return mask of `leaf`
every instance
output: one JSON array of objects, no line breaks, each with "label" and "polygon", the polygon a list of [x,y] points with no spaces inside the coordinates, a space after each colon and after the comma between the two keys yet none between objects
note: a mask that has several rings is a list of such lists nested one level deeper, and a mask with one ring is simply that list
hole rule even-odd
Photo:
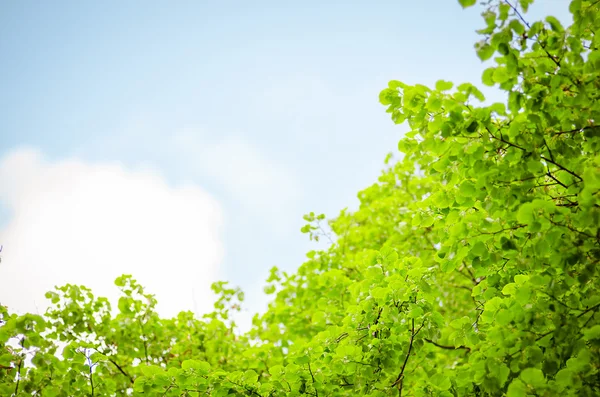
[{"label": "leaf", "polygon": [[151,377],[155,375],[163,373],[163,369],[161,367],[152,365],[148,365],[146,366],[142,366],[141,369],[142,373],[147,377]]},{"label": "leaf", "polygon": [[525,224],[529,224],[533,222],[534,221],[534,217],[533,206],[531,203],[522,204],[517,213],[517,221],[520,223]]},{"label": "leaf", "polygon": [[490,371],[498,380],[499,383],[501,387],[506,383],[510,374],[510,369],[506,365],[502,363],[498,363],[498,364],[491,366]]},{"label": "leaf", "polygon": [[565,368],[558,371],[558,372],[555,376],[555,380],[557,385],[562,389],[572,385],[573,383],[574,374],[573,371],[567,368]]},{"label": "leaf", "polygon": [[520,375],[520,379],[525,383],[535,388],[540,388],[546,384],[546,380],[543,373],[540,369],[534,368],[527,368],[522,371]]},{"label": "leaf", "polygon": [[509,80],[510,76],[506,68],[502,67],[498,67],[494,69],[492,76],[492,80],[496,83],[503,83]]},{"label": "leaf", "polygon": [[509,25],[514,32],[519,35],[523,35],[525,32],[525,27],[517,20],[511,20],[509,24]]},{"label": "leaf", "polygon": [[184,362],[183,360],[181,367],[185,370],[192,370],[196,371],[201,374],[205,374],[209,372],[210,368],[210,364],[204,361],[198,360],[185,360]]},{"label": "leaf", "polygon": [[450,379],[446,376],[440,373],[435,373],[430,379],[431,384],[439,390],[448,390],[452,385]]},{"label": "leaf", "polygon": [[437,91],[447,91],[453,88],[453,83],[448,81],[442,80],[438,80],[435,86]]},{"label": "leaf", "polygon": [[507,392],[507,397],[526,397],[527,395],[525,384],[518,379],[514,379],[509,386]]},{"label": "leaf", "polygon": [[594,325],[593,327],[589,328],[583,330],[584,338],[584,340],[588,341],[591,340],[600,339],[600,325]]},{"label": "leaf", "polygon": [[459,2],[463,8],[467,8],[472,6],[476,4],[476,0],[459,0]]},{"label": "leaf", "polygon": [[546,16],[546,21],[550,26],[553,31],[558,32],[563,32],[564,30],[563,26],[562,25],[558,19],[552,16],[548,16],[547,18]]},{"label": "leaf", "polygon": [[464,181],[460,186],[460,191],[464,196],[471,197],[476,195],[477,191],[473,183],[472,183],[468,181]]},{"label": "leaf", "polygon": [[248,370],[246,370],[244,374],[244,380],[245,382],[250,384],[254,384],[258,382],[258,375],[255,370],[250,369]]},{"label": "leaf", "polygon": [[487,248],[485,244],[483,242],[479,241],[477,241],[471,248],[471,252],[473,255],[480,256],[487,252]]},{"label": "leaf", "polygon": [[505,295],[512,295],[516,294],[517,289],[517,285],[514,283],[511,283],[507,284],[503,287],[502,292]]},{"label": "leaf", "polygon": [[516,284],[516,285],[520,286],[526,283],[531,278],[527,275],[523,274],[518,274],[514,276],[514,280]]},{"label": "leaf", "polygon": [[467,126],[466,130],[467,132],[472,133],[476,131],[478,127],[479,123],[477,121],[473,121]]},{"label": "leaf", "polygon": [[138,392],[139,393],[143,393],[144,391],[145,386],[146,382],[146,378],[142,376],[136,378],[134,383],[133,385],[134,391]]},{"label": "leaf", "polygon": [[494,86],[495,82],[493,76],[495,69],[496,68],[489,68],[485,69],[482,75],[482,82],[487,86]]},{"label": "leaf", "polygon": [[495,51],[494,48],[487,43],[481,43],[476,46],[476,51],[479,58],[483,61],[487,60],[491,58]]},{"label": "leaf", "polygon": [[515,298],[519,303],[523,305],[527,304],[532,294],[532,290],[529,286],[525,285],[525,286],[518,287],[516,291]]}]

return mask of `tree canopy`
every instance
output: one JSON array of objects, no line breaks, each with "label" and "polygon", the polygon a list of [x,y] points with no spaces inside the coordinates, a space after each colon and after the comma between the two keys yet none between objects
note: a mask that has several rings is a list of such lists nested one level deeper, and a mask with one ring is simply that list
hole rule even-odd
[{"label": "tree canopy", "polygon": [[[600,2],[596,0],[570,0],[573,25],[566,27],[551,15],[541,21],[528,21],[526,12],[532,0],[492,1],[484,4],[481,40],[475,45],[478,56],[493,63],[481,76],[482,83],[506,91],[506,102],[483,106],[484,96],[475,85],[439,81],[432,87],[393,80],[379,95],[394,123],[408,125],[410,131],[399,141],[400,160],[386,159],[386,167],[376,183],[359,193],[360,207],[328,220],[322,215],[309,214],[303,231],[316,239],[326,233],[333,243],[325,250],[307,252],[307,260],[291,275],[273,268],[265,292],[274,296],[267,312],[254,317],[252,330],[238,333],[229,313],[240,308],[244,293],[221,282],[212,287],[219,297],[212,313],[198,319],[186,311],[171,319],[160,318],[155,310],[156,300],[129,275],[115,280],[122,292],[117,311],[83,286],[67,285],[46,294],[53,304],[44,316],[11,314],[8,307],[0,307],[0,396],[111,396],[134,395],[177,396],[493,396],[600,396],[600,40],[594,35],[600,28]],[[473,6],[476,0],[458,0],[463,7]]]}]

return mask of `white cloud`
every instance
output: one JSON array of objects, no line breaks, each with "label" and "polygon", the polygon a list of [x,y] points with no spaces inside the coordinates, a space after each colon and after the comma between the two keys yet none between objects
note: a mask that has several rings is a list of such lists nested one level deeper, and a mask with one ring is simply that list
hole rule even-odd
[{"label": "white cloud", "polygon": [[228,137],[216,142],[208,142],[203,140],[203,135],[194,130],[184,130],[175,135],[173,139],[175,150],[181,155],[187,156],[188,163],[197,169],[199,173],[206,175],[220,184],[245,208],[259,215],[264,219],[276,224],[282,225],[289,221],[290,214],[289,210],[300,197],[301,191],[290,171],[281,164],[276,164],[265,156],[254,146],[242,138],[238,137]]},{"label": "white cloud", "polygon": [[97,165],[87,164],[76,159],[47,163],[36,150],[20,149],[0,160],[0,194],[11,213],[10,221],[0,232],[0,243],[4,246],[0,268],[0,302],[15,310],[43,313],[46,306],[45,292],[57,285],[71,283],[87,285],[98,295],[115,298],[117,290],[113,283],[117,276],[124,273],[131,274],[150,292],[157,295],[161,315],[170,316],[182,310],[209,311],[213,300],[209,287],[216,278],[223,252],[220,236],[222,217],[221,208],[213,198],[197,186],[169,187],[156,172],[127,170],[117,163]]}]

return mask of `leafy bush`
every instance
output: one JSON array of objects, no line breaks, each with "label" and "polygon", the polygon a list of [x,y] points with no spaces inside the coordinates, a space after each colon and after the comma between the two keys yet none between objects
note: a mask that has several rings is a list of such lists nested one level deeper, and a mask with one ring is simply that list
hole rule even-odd
[{"label": "leafy bush", "polygon": [[[0,312],[0,396],[115,396],[144,394],[162,396],[445,396],[600,396],[600,287],[598,266],[600,259],[600,42],[594,35],[600,28],[600,1],[576,0],[569,2],[574,24],[566,28],[554,17],[527,24],[524,14],[531,0],[520,0],[518,5],[503,1],[490,2],[483,14],[486,26],[479,32],[484,39],[475,46],[482,61],[495,57],[495,64],[482,74],[483,83],[507,91],[507,103],[479,106],[484,97],[475,85],[438,81],[434,88],[392,81],[379,97],[395,123],[408,123],[410,130],[399,143],[402,159],[389,165],[374,185],[359,193],[361,207],[354,213],[344,211],[328,222],[335,241],[328,250],[308,252],[308,260],[292,275],[273,269],[265,291],[275,295],[267,313],[254,318],[252,330],[240,336],[227,316],[238,307],[244,295],[221,282],[213,286],[219,297],[214,312],[200,320],[185,312],[172,319],[162,319],[154,312],[156,302],[128,275],[115,281],[123,293],[114,316],[106,299],[95,298],[87,288],[68,285],[46,295],[54,304],[44,316],[11,314],[3,307]],[[319,223],[325,218],[311,214],[303,231],[317,237],[324,232]],[[459,0],[465,8],[476,0]]]}]

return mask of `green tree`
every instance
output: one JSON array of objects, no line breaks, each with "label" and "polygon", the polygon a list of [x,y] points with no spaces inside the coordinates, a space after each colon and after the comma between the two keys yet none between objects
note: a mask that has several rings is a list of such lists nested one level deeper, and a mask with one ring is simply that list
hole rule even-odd
[{"label": "green tree", "polygon": [[[481,59],[495,62],[482,74],[482,83],[506,91],[508,101],[482,107],[483,95],[474,85],[438,81],[434,88],[391,81],[379,96],[395,124],[407,123],[410,130],[398,144],[403,158],[393,163],[388,156],[387,167],[375,184],[359,193],[361,204],[356,212],[343,211],[328,222],[333,243],[327,250],[308,252],[308,260],[292,275],[273,269],[265,291],[275,296],[266,313],[254,317],[252,330],[240,336],[228,316],[243,300],[242,292],[217,282],[215,311],[200,320],[185,312],[173,319],[161,319],[154,310],[156,302],[128,275],[115,281],[122,291],[115,316],[105,298],[95,298],[87,288],[68,285],[48,294],[54,305],[44,316],[10,314],[5,307],[0,310],[0,396],[102,396],[127,395],[188,396],[502,396],[595,396],[600,394],[600,154],[600,44],[594,33],[600,29],[600,2],[596,0],[571,0],[572,25],[564,28],[556,18],[528,22],[525,13],[532,0],[511,1],[489,1],[483,13],[485,24],[475,50]],[[309,214],[303,231],[316,238],[323,233],[324,216]],[[460,0],[462,7],[472,6],[476,1]]]}]

